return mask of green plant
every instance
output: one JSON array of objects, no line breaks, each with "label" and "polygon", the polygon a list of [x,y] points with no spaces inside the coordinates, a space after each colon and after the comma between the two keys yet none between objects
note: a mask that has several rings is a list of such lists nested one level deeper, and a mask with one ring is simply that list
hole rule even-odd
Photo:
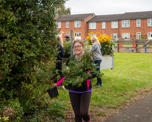
[{"label": "green plant", "polygon": [[0,108],[1,112],[0,115],[1,113],[2,118],[5,117],[3,118],[7,117],[9,121],[21,121],[23,114],[24,114],[23,109],[23,108],[20,103],[18,99],[16,98],[17,99],[12,99],[11,101],[11,99],[8,101],[3,101],[3,104],[0,104],[4,107]]},{"label": "green plant", "polygon": [[107,42],[102,42],[101,45],[101,49],[102,55],[113,55],[114,54],[114,50],[113,49],[114,43],[110,42],[112,43],[110,43],[106,41]]},{"label": "green plant", "polygon": [[67,42],[65,42],[64,45],[64,56],[65,58],[69,58],[70,57],[71,49],[71,42],[69,41]]},{"label": "green plant", "polygon": [[[94,75],[98,76],[100,74],[96,71],[96,67],[97,68],[95,64],[93,64],[92,56],[91,53],[85,52],[81,59],[78,61],[79,60],[75,60],[74,56],[72,57],[71,58],[68,63],[68,66],[63,67],[63,74],[65,77],[65,79],[63,83],[66,86],[80,86],[82,85],[82,81],[83,82],[90,78]],[[92,72],[90,73],[88,73],[88,72],[89,69],[89,72]]]},{"label": "green plant", "polygon": [[[59,4],[64,3],[64,0],[35,0],[37,1],[29,0],[0,0],[0,44],[0,105],[5,101],[9,102],[11,100],[18,104],[19,108],[23,108],[23,113],[27,114],[32,113],[32,114],[37,111],[47,107],[47,104],[43,95],[46,91],[49,86],[47,82],[54,82],[50,79],[55,73],[55,68],[54,64],[56,60],[56,52],[57,42],[55,37],[57,33],[56,30],[56,26],[54,18],[55,18],[55,14],[54,10],[56,5]],[[17,114],[19,118],[22,116]],[[16,99],[19,101],[17,103]]]}]

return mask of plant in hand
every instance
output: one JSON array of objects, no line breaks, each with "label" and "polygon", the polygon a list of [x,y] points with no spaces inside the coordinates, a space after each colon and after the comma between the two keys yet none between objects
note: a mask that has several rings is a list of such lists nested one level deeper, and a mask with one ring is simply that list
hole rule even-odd
[{"label": "plant in hand", "polygon": [[[85,52],[81,59],[80,60],[76,60],[73,55],[69,61],[68,66],[64,66],[63,70],[63,74],[65,77],[65,81],[64,79],[63,85],[68,86],[70,85],[75,86],[79,86],[77,87],[81,86],[82,82],[86,81],[86,80],[95,76],[99,76],[100,74],[96,70],[97,67],[96,66],[93,62],[92,58],[91,57],[91,53]],[[87,71],[89,70],[90,72]]]}]

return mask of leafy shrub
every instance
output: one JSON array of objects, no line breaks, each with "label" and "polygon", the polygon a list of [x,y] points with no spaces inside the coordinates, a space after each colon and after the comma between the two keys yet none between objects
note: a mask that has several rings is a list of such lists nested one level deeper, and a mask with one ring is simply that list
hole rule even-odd
[{"label": "leafy shrub", "polygon": [[71,49],[71,42],[69,40],[68,42],[64,42],[64,56],[65,58],[69,58],[70,57]]},{"label": "leafy shrub", "polygon": [[[17,115],[20,118],[24,112],[24,115],[34,113],[39,110],[46,108],[48,106],[43,96],[46,92],[47,88],[50,87],[47,82],[51,82],[51,78],[54,74],[55,70],[54,64],[56,59],[56,52],[57,42],[55,38],[56,32],[55,16],[54,9],[56,4],[60,4],[64,2],[64,0],[20,0],[0,0],[0,44],[0,106],[3,104],[5,107],[4,101],[9,103],[13,103],[17,107],[11,106],[12,110],[17,112],[15,116],[17,119]],[[17,114],[19,110],[22,114]]]},{"label": "leafy shrub", "polygon": [[8,120],[11,121],[21,121],[21,119],[24,113],[23,110],[23,108],[20,103],[18,99],[12,99],[14,100],[5,101],[3,104],[2,108],[0,108],[1,110],[1,114],[0,112],[1,116],[2,117],[8,117]]}]

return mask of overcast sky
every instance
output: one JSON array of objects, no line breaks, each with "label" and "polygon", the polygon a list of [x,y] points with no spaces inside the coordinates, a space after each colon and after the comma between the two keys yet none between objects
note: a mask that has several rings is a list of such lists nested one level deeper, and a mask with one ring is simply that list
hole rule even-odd
[{"label": "overcast sky", "polygon": [[152,11],[152,0],[68,0],[65,5],[67,7],[71,8],[71,14],[76,14],[91,13],[95,13],[96,15],[111,14],[117,14],[127,12],[145,11]]}]

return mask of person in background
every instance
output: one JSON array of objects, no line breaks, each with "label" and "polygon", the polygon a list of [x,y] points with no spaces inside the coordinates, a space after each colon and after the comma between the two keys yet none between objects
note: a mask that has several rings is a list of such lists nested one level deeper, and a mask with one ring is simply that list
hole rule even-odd
[{"label": "person in background", "polygon": [[58,46],[58,51],[56,63],[57,74],[61,75],[60,76],[60,77],[64,77],[62,75],[62,60],[64,56],[63,42],[62,38],[59,36],[57,36]]},{"label": "person in background", "polygon": [[67,34],[64,38],[66,42],[69,42],[70,40],[70,38]]},{"label": "person in background", "polygon": [[[82,82],[81,86],[69,86],[69,94],[71,103],[74,111],[75,117],[75,121],[78,122],[82,122],[83,119],[83,122],[90,122],[90,116],[88,112],[89,108],[90,101],[91,97],[92,88],[91,81],[92,80],[88,79],[87,80]],[[84,45],[82,41],[76,40],[78,41],[74,41],[73,46],[74,51],[75,55],[70,59],[71,61],[74,60],[77,62],[81,61],[82,56],[83,58],[84,52]],[[56,83],[55,82],[54,86],[60,86],[62,82],[64,82],[65,79],[66,81],[66,76],[64,77]],[[89,70],[88,73],[90,74]]]},{"label": "person in background", "polygon": [[[92,53],[93,58],[93,62],[95,63],[97,67],[97,71],[100,72],[100,67],[102,60],[101,46],[99,40],[98,42],[97,36],[96,38],[95,36],[91,38],[92,46],[90,50]],[[99,77],[97,77],[97,81],[96,86],[103,86],[102,81],[103,80]]]}]

